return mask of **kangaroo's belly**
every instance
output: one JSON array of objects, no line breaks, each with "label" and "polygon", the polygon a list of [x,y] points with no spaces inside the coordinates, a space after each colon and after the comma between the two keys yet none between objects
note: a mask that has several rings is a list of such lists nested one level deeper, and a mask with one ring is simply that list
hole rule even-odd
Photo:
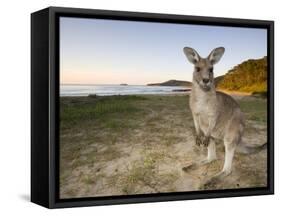
[{"label": "kangaroo's belly", "polygon": [[[199,122],[199,127],[204,134],[206,134],[209,128],[210,121],[213,121],[214,116],[209,116],[205,114],[202,114],[198,116]],[[223,139],[224,134],[225,130],[224,132],[225,127],[221,127],[221,125],[217,122],[212,131],[211,129],[211,137],[215,138],[216,139]]]}]

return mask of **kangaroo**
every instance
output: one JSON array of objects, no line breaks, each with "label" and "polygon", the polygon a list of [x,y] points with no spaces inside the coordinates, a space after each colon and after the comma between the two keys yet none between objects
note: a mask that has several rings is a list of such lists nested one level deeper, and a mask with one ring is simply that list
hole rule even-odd
[{"label": "kangaroo", "polygon": [[[215,64],[219,62],[225,51],[225,47],[219,47],[214,49],[207,58],[203,58],[193,49],[188,47],[184,47],[183,51],[190,63],[194,65],[192,88],[190,95],[190,107],[192,114],[196,133],[195,144],[206,146],[208,150],[207,158],[200,162],[192,165],[200,165],[209,163],[217,159],[216,152],[216,144],[213,140],[218,139],[223,141],[225,148],[225,158],[224,165],[221,171],[204,183],[208,184],[214,181],[223,178],[231,173],[233,159],[236,148],[239,147],[240,152],[245,153],[251,153],[255,151],[254,148],[242,144],[242,137],[245,124],[244,114],[242,112],[237,102],[230,96],[216,90],[215,87],[213,68]],[[261,149],[265,146],[261,146],[255,149]],[[184,166],[183,170],[187,170],[189,168]]]}]

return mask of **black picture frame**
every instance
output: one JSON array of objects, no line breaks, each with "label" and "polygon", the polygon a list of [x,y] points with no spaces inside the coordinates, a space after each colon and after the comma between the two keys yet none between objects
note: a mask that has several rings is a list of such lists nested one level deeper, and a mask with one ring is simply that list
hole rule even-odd
[{"label": "black picture frame", "polygon": [[[31,18],[31,201],[48,208],[55,208],[87,206],[117,204],[182,200],[244,196],[274,194],[274,21],[269,21],[208,17],[147,13],[131,12],[100,10],[54,7],[50,7],[45,9],[32,13]],[[189,24],[220,26],[227,26],[257,28],[267,28],[268,87],[268,153],[267,157],[268,163],[268,175],[267,187],[261,188],[251,188],[185,192],[119,196],[87,198],[59,199],[58,193],[59,189],[59,184],[58,180],[59,172],[58,160],[59,150],[59,51],[59,16],[76,17],[82,17],[104,19],[138,21]]]}]

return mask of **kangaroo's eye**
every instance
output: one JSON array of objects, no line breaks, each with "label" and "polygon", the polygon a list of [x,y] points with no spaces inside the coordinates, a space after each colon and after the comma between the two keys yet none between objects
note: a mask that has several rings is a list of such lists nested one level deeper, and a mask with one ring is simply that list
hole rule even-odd
[{"label": "kangaroo's eye", "polygon": [[213,73],[213,67],[211,68],[209,68],[209,72],[212,73]]},{"label": "kangaroo's eye", "polygon": [[195,71],[198,72],[200,71],[200,67],[195,67]]}]

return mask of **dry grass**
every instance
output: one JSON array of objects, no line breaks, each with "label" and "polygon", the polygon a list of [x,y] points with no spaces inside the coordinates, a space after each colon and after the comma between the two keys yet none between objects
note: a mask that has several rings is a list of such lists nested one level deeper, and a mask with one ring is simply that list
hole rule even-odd
[{"label": "dry grass", "polygon": [[[167,192],[200,190],[200,184],[203,180],[219,171],[223,165],[224,149],[222,144],[218,142],[218,155],[220,160],[208,165],[187,172],[182,172],[181,168],[187,163],[204,158],[207,149],[198,149],[194,147],[194,128],[191,114],[188,105],[188,95],[166,96],[150,96],[124,96],[102,97],[85,97],[61,98],[60,161],[60,198],[86,197]],[[246,156],[235,154],[233,173],[224,180],[208,189],[240,188],[265,186],[267,177],[266,150],[255,154]],[[237,99],[246,115],[247,119],[245,138],[250,144],[258,144],[266,140],[266,99],[244,96]]]}]

